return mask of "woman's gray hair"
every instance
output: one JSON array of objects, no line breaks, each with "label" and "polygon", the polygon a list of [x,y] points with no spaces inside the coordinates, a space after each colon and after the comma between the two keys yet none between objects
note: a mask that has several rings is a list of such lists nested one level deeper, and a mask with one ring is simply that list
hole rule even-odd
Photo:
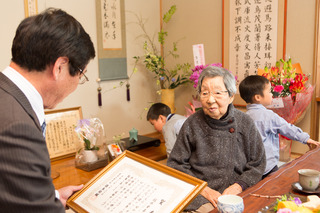
[{"label": "woman's gray hair", "polygon": [[215,77],[220,76],[223,78],[224,84],[227,90],[230,97],[236,94],[237,89],[236,88],[236,82],[235,78],[232,73],[225,69],[225,68],[213,66],[209,66],[205,68],[201,73],[198,80],[198,85],[197,90],[200,94],[201,90],[202,84],[204,78],[207,77],[211,77],[211,78]]}]

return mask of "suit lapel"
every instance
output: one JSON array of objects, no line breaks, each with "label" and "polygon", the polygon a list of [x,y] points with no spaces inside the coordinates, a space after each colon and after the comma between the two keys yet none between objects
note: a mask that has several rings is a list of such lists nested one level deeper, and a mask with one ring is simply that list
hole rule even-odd
[{"label": "suit lapel", "polygon": [[41,128],[39,122],[35,113],[33,110],[31,105],[27,98],[21,90],[8,78],[2,73],[0,71],[0,80],[1,84],[0,85],[0,89],[2,89],[15,98],[19,104],[20,104],[33,120],[40,130],[41,130]]}]

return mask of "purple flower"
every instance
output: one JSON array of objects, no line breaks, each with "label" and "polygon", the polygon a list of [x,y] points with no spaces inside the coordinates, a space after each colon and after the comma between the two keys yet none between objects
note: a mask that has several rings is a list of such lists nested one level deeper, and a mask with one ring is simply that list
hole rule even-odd
[{"label": "purple flower", "polygon": [[189,79],[193,81],[199,80],[198,79],[200,75],[200,73],[194,72],[190,77]]},{"label": "purple flower", "polygon": [[202,71],[209,66],[223,67],[221,63],[212,63],[214,64],[200,65],[194,67],[196,68],[192,69],[193,73],[190,75],[189,79],[194,82],[194,83],[193,87],[196,88],[198,84],[198,79]]},{"label": "purple flower", "polygon": [[174,78],[172,78],[171,81],[174,82],[177,80]]},{"label": "purple flower", "polygon": [[162,80],[163,82],[164,78],[163,76],[159,78],[161,79],[159,80]]},{"label": "purple flower", "polygon": [[82,126],[89,126],[90,124],[90,120],[88,119],[81,119],[83,120],[79,120],[79,125]]},{"label": "purple flower", "polygon": [[302,202],[299,197],[295,197],[293,201],[298,205],[302,204]]},{"label": "purple flower", "polygon": [[85,126],[89,126],[90,124],[90,120],[88,119],[83,119],[78,121],[78,125],[75,127],[75,131],[77,132],[81,131],[82,127]]}]

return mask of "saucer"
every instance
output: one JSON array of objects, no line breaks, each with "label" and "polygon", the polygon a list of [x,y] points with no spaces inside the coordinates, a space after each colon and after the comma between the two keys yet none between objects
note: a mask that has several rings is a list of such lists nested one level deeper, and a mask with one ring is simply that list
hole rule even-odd
[{"label": "saucer", "polygon": [[306,190],[303,189],[299,182],[296,182],[292,184],[292,188],[298,192],[300,192],[308,194],[319,194],[320,192],[320,186],[317,187],[314,191]]}]

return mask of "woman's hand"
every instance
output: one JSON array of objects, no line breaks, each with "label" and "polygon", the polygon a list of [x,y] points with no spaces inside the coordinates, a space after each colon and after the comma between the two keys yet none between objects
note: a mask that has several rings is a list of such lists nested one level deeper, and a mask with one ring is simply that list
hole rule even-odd
[{"label": "woman's hand", "polygon": [[225,189],[222,195],[231,194],[235,195],[240,193],[242,192],[242,188],[238,183],[234,183],[234,184]]},{"label": "woman's hand", "polygon": [[212,189],[207,186],[207,187],[204,188],[200,194],[206,198],[206,199],[210,201],[215,208],[217,208],[217,205],[218,197],[222,195],[219,192]]}]

